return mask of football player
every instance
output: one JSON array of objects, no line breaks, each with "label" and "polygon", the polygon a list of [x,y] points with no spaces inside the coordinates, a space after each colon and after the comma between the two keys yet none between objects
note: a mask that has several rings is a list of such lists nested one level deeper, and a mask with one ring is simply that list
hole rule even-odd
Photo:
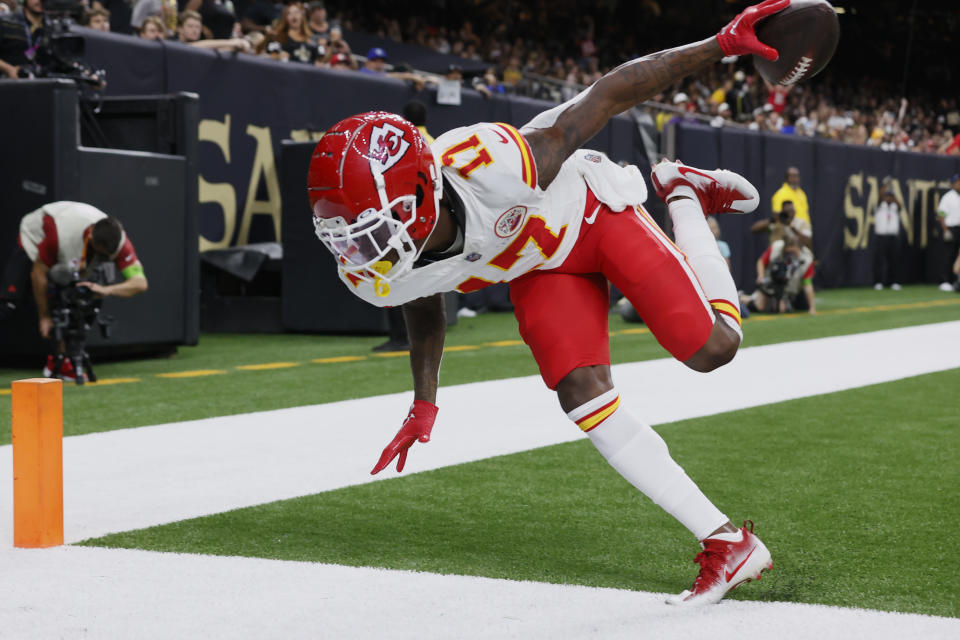
[{"label": "football player", "polygon": [[329,129],[316,147],[309,171],[308,187],[317,235],[338,261],[341,278],[356,295],[377,306],[403,305],[411,346],[414,400],[400,431],[383,452],[372,473],[378,473],[396,458],[399,472],[414,441],[428,442],[438,409],[435,403],[445,330],[442,292],[470,292],[497,282],[508,282],[521,335],[536,359],[546,385],[556,391],[562,408],[622,476],[682,523],[701,542],[700,571],[692,587],[668,601],[685,605],[717,602],[732,588],[772,567],[770,552],[748,527],[737,528],[708,499],[672,458],[662,437],[625,408],[611,378],[608,336],[608,280],[627,296],[660,343],[679,360],[696,371],[710,371],[733,359],[742,338],[736,288],[706,221],[705,214],[752,212],[759,202],[757,190],[741,176],[725,170],[704,171],[665,160],[654,167],[651,180],[672,216],[676,243],[671,242],[643,208],[647,189],[637,167],[620,167],[599,153],[578,148],[602,129],[608,120],[725,56],[754,54],[775,60],[778,52],[757,40],[754,23],[789,6],[790,0],[768,0],[745,10],[713,38],[624,63],[570,101],[540,114],[519,130],[505,123],[484,123],[448,131],[428,146],[414,126],[396,115],[376,111],[347,118]]}]

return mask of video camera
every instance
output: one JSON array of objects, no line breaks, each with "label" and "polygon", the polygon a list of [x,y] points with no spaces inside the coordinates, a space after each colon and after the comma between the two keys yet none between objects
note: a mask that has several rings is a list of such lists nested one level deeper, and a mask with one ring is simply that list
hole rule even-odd
[{"label": "video camera", "polygon": [[779,301],[785,296],[785,290],[793,271],[796,267],[792,265],[792,260],[789,254],[775,260],[771,261],[763,278],[758,284],[758,288],[768,297],[770,309],[767,310],[775,312],[779,310]]},{"label": "video camera", "polygon": [[[64,265],[56,265],[50,270],[49,279],[51,285],[50,310],[53,327],[53,339],[57,345],[64,343],[64,350],[54,349],[57,353],[53,374],[58,378],[64,358],[69,358],[73,364],[76,371],[76,384],[83,385],[86,378],[95,383],[96,379],[89,356],[86,351],[86,338],[88,330],[96,323],[103,338],[108,339],[110,335],[110,325],[113,321],[112,316],[100,317],[101,299],[89,287],[79,285],[81,278],[78,272]],[[84,280],[105,285],[109,280],[102,264],[90,269]]]},{"label": "video camera", "polygon": [[43,35],[37,46],[33,59],[21,67],[20,75],[24,77],[43,78],[60,78],[71,79],[98,89],[105,86],[105,70],[94,68],[82,60],[85,50],[85,42],[83,36],[71,31],[71,26],[81,19],[84,9],[83,5],[77,0],[44,0],[44,22]]}]

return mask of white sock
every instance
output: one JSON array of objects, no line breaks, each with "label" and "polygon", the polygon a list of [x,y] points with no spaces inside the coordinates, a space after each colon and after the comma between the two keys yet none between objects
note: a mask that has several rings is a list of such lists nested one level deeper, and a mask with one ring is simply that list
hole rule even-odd
[{"label": "white sock", "polygon": [[672,458],[664,441],[652,428],[636,418],[622,407],[616,390],[612,390],[567,413],[568,417],[587,432],[593,444],[609,463],[629,482],[675,518],[700,541],[728,522],[728,518],[713,505]]},{"label": "white sock", "polygon": [[688,262],[696,275],[711,306],[719,312],[724,321],[736,331],[742,340],[742,334],[738,292],[725,259],[720,254],[716,240],[708,225],[700,204],[692,188],[681,184],[672,191],[671,196],[687,196],[687,198],[674,199],[667,204],[672,219],[676,244],[687,257]]}]

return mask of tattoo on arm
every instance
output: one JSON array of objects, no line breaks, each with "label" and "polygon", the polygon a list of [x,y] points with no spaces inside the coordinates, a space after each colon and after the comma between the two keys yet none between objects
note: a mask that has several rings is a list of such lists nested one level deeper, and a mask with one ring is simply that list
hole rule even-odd
[{"label": "tattoo on arm", "polygon": [[700,42],[659,52],[621,65],[600,79],[579,102],[572,105],[559,116],[555,124],[550,128],[537,130],[526,135],[536,162],[540,187],[545,189],[556,176],[567,157],[602,129],[610,118],[649,99],[672,84],[720,59],[723,54],[715,37]]},{"label": "tattoo on arm", "polygon": [[414,385],[414,398],[435,404],[438,384],[439,372],[445,338],[446,320],[442,293],[413,301],[403,305],[403,313],[411,346],[410,359]]}]

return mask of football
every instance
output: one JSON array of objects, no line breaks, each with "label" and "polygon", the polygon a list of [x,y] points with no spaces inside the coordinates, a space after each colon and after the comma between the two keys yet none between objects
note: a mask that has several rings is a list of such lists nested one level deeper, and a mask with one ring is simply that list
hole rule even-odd
[{"label": "football", "polygon": [[779,58],[775,61],[769,61],[754,55],[755,67],[762,77],[772,84],[791,85],[811,78],[824,68],[833,56],[839,40],[839,21],[832,5],[825,0],[792,0],[789,7],[763,20],[755,31],[760,41],[778,50]]}]

